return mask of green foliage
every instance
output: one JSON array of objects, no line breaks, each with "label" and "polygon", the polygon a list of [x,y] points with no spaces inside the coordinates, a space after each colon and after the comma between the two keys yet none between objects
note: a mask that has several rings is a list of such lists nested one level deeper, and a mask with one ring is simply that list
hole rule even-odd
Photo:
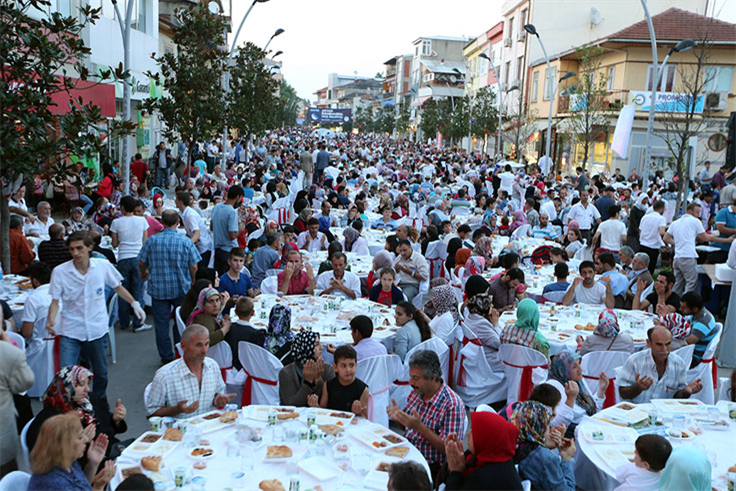
[{"label": "green foliage", "polygon": [[396,113],[393,105],[387,105],[381,107],[379,110],[375,111],[374,131],[386,134],[391,134],[395,127],[395,118]]},{"label": "green foliage", "polygon": [[395,128],[400,135],[404,135],[409,131],[410,125],[410,119],[411,115],[410,108],[408,104],[402,104],[396,113]]},{"label": "green foliage", "polygon": [[298,97],[295,89],[285,80],[282,80],[280,86],[279,103],[280,109],[279,122],[280,122],[287,126],[293,126],[296,124],[297,114],[300,104],[306,103]]},{"label": "green foliage", "polygon": [[206,3],[202,3],[177,11],[173,39],[177,47],[177,53],[167,53],[159,57],[153,57],[159,66],[160,73],[146,73],[153,78],[164,88],[162,98],[148,98],[142,106],[149,113],[157,113],[165,123],[164,134],[168,140],[174,140],[179,136],[201,141],[216,135],[225,125],[224,96],[221,81],[225,66],[227,54],[223,46],[227,19],[218,15],[212,15],[207,8]]},{"label": "green foliage", "polygon": [[266,53],[259,47],[249,42],[239,48],[234,65],[230,67],[230,89],[227,95],[227,119],[230,127],[237,130],[240,135],[263,135],[267,129],[271,129],[280,124],[279,117],[282,113],[282,107],[277,92],[279,88],[279,82],[273,78],[271,68],[262,63]]},{"label": "green foliage", "polygon": [[450,99],[438,99],[432,98],[425,103],[421,115],[420,128],[426,138],[434,138],[437,133],[445,134],[449,123],[450,116],[452,112]]},{"label": "green foliage", "polygon": [[495,133],[498,125],[498,113],[496,105],[496,96],[489,85],[478,90],[474,99],[472,111],[472,116],[471,132],[473,136],[483,138],[490,134]]}]

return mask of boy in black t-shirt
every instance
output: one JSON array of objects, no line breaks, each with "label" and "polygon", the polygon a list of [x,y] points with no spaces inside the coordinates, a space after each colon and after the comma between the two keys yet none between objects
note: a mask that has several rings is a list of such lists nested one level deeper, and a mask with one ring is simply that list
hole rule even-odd
[{"label": "boy in black t-shirt", "polygon": [[351,345],[344,345],[337,348],[334,353],[334,369],[337,376],[324,384],[321,396],[317,405],[317,395],[310,396],[308,402],[310,406],[314,407],[318,406],[338,411],[351,411],[358,416],[368,417],[369,388],[365,383],[355,377],[357,366],[357,353]]}]

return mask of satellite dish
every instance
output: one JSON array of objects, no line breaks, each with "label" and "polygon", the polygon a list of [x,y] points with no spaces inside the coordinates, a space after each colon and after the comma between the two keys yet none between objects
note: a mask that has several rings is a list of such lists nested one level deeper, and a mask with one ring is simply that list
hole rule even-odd
[{"label": "satellite dish", "polygon": [[210,1],[208,4],[208,8],[210,12],[214,15],[218,15],[220,12],[220,8],[217,2],[215,1]]},{"label": "satellite dish", "polygon": [[599,10],[594,7],[591,7],[590,13],[589,15],[591,24],[595,25],[599,25],[602,20],[601,14]]}]

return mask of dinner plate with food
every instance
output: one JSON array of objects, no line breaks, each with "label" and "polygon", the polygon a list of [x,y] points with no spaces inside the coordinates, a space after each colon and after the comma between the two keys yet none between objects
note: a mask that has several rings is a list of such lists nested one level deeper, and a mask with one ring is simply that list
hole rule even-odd
[{"label": "dinner plate with food", "polygon": [[689,429],[670,428],[666,431],[666,435],[671,438],[678,440],[691,440],[695,438],[695,433]]},{"label": "dinner plate with food", "polygon": [[214,448],[210,446],[197,446],[190,450],[188,454],[191,458],[199,460],[203,460],[210,459],[214,456],[216,452]]},{"label": "dinner plate with food", "polygon": [[[171,433],[167,434],[158,433],[149,431],[142,434],[133,442],[121,452],[125,456],[138,457],[142,455],[153,454],[164,457],[170,453],[178,446],[181,439],[177,440],[170,439]],[[176,430],[181,435],[180,430],[171,428],[166,430]]]},{"label": "dinner plate with food", "polygon": [[406,439],[389,430],[378,429],[373,431],[365,430],[357,433],[355,436],[360,442],[372,449],[378,451],[385,451],[390,449],[407,443]]},{"label": "dinner plate with food", "polygon": [[246,418],[258,421],[267,422],[269,413],[273,408],[276,412],[276,421],[286,421],[299,418],[301,414],[297,411],[295,406],[279,406],[257,405],[242,407],[243,415]]},{"label": "dinner plate with food", "polygon": [[190,418],[189,424],[196,425],[204,433],[212,432],[234,424],[237,420],[238,415],[238,411],[226,411],[214,410],[194,418]]}]

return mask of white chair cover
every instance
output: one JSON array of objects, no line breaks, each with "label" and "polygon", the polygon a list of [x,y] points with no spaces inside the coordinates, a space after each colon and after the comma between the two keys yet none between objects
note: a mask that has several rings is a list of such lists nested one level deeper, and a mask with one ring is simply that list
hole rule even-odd
[{"label": "white chair cover", "polygon": [[186,327],[186,323],[185,322],[181,317],[181,306],[177,306],[175,310],[175,318],[178,331],[180,336],[181,336]]},{"label": "white chair cover", "polygon": [[239,359],[247,376],[242,398],[242,405],[256,404],[261,405],[278,405],[280,401],[278,385],[278,373],[284,366],[275,356],[265,349],[252,343],[241,341],[238,345],[238,353]]},{"label": "white chair cover", "polygon": [[453,207],[451,211],[451,213],[459,217],[462,216],[469,216],[473,214],[473,210],[471,207],[467,206],[459,206],[457,207]]},{"label": "white chair cover", "polygon": [[421,350],[429,350],[435,352],[439,357],[443,375],[443,380],[449,384],[449,368],[450,364],[449,357],[449,348],[438,337],[433,337],[416,346],[407,353],[404,364],[399,369],[399,375],[391,391],[391,397],[396,400],[399,407],[405,407],[407,399],[412,390],[409,384],[410,376],[410,372],[409,361],[414,352]]},{"label": "white chair cover", "polygon": [[424,305],[424,298],[427,293],[428,295],[430,281],[428,277],[426,280],[420,283],[418,292],[416,296],[411,300],[413,305],[418,309],[422,309]]},{"label": "white chair cover", "polygon": [[528,236],[531,228],[529,224],[524,224],[514,230],[512,234],[512,238],[518,239],[519,238]]},{"label": "white chair cover", "polygon": [[566,291],[562,290],[564,291],[559,291],[549,292],[545,294],[543,294],[544,299],[547,301],[557,303],[557,304],[561,304],[563,299],[566,292]]},{"label": "white chair cover", "polygon": [[671,354],[680,357],[685,363],[685,367],[689,367],[691,363],[694,350],[694,345],[688,345],[671,352]]},{"label": "white chair cover", "polygon": [[[41,397],[56,374],[53,350],[55,338],[42,338],[40,347],[32,352],[26,351],[26,359],[28,364],[35,376],[35,380],[33,386],[27,391],[27,395],[32,398]],[[45,327],[46,319],[45,317],[36,322],[42,321]]]},{"label": "white chair cover", "polygon": [[108,304],[108,319],[109,347],[111,354],[113,364],[116,364],[116,342],[114,325],[118,318],[118,294],[114,293]]},{"label": "white chair cover", "polygon": [[439,277],[445,277],[445,270],[444,265],[447,258],[447,244],[440,240],[429,243],[425,254],[425,258],[428,263],[429,268],[429,280]]},{"label": "white chair cover", "polygon": [[20,441],[21,451],[24,462],[27,469],[30,469],[30,451],[27,442],[27,434],[29,429],[35,418],[32,418],[23,428],[20,435]]},{"label": "white chair cover", "polygon": [[394,381],[401,373],[403,366],[397,354],[370,357],[359,361],[357,365],[356,377],[364,382],[368,385],[370,394],[369,402],[368,415],[369,419],[386,427],[390,424],[386,410],[390,403],[390,399],[389,392],[392,387]]},{"label": "white chair cover", "polygon": [[148,383],[144,390],[144,404],[146,408],[148,407],[149,403],[149,399],[150,393],[152,386],[152,382]]},{"label": "white chair cover", "polygon": [[207,354],[208,357],[216,361],[221,369],[228,369],[233,367],[232,357],[232,351],[229,344],[225,341],[221,341],[214,346],[210,347]]},{"label": "white chair cover", "polygon": [[27,489],[31,478],[31,474],[19,470],[17,471],[13,471],[5,475],[0,481],[0,491],[14,491],[25,490]]},{"label": "white chair cover", "polygon": [[261,283],[261,294],[276,294],[278,289],[278,280],[277,276],[270,276],[263,279]]},{"label": "white chair cover", "polygon": [[273,203],[268,214],[268,218],[275,221],[280,225],[293,222],[291,215],[292,208],[288,196],[278,199]]},{"label": "white chair cover", "polygon": [[533,349],[518,345],[510,344],[502,344],[499,349],[501,357],[504,363],[504,372],[506,376],[506,381],[508,385],[507,398],[508,403],[518,401],[524,367],[534,367],[532,370],[532,384],[536,385],[544,382],[548,377],[547,359],[543,354]]},{"label": "white chair cover", "polygon": [[720,377],[719,382],[719,394],[718,401],[724,400],[729,401],[731,400],[729,391],[731,388],[730,377]]},{"label": "white chair cover", "polygon": [[723,327],[721,323],[716,323],[716,327],[717,331],[714,337],[707,346],[701,361],[696,367],[688,370],[687,375],[687,384],[700,378],[703,387],[701,391],[690,397],[699,400],[710,406],[715,404],[715,386],[717,382],[717,369],[715,363],[715,353],[721,338]]},{"label": "white chair cover", "polygon": [[622,367],[630,355],[630,353],[610,351],[595,351],[586,354],[582,357],[581,364],[584,382],[587,386],[591,394],[595,394],[598,389],[598,382],[600,373],[604,372],[609,377],[611,390],[614,394],[614,400],[611,405],[618,403],[620,399],[615,383],[617,376],[617,368]]},{"label": "white chair cover", "polygon": [[455,339],[455,334],[457,327],[450,312],[445,312],[445,313],[432,319],[429,324],[429,326],[434,336],[438,337],[441,340],[448,345],[453,343]]},{"label": "white chair cover", "polygon": [[457,370],[457,378],[454,386],[457,393],[463,400],[466,406],[474,408],[482,404],[489,404],[504,400],[507,392],[507,386],[502,373],[495,373],[489,365],[483,348],[476,336],[464,323],[459,323],[463,333],[462,346],[458,351],[456,364]]}]

